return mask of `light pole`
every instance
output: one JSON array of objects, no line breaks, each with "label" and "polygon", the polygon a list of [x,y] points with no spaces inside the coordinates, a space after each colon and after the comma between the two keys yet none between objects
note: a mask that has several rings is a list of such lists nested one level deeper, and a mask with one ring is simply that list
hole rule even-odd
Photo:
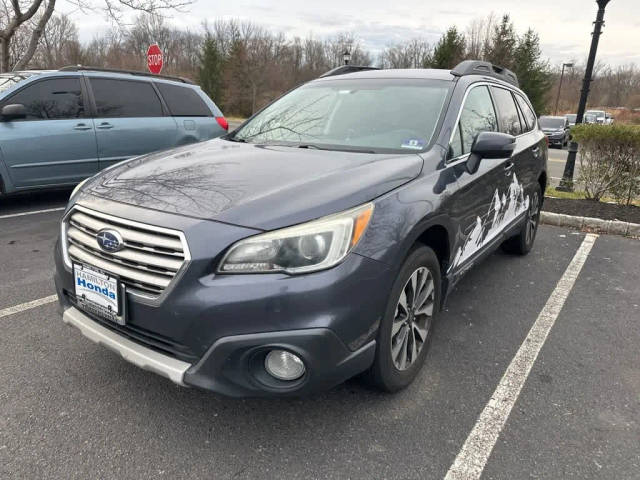
[{"label": "light pole", "polygon": [[557,97],[555,105],[555,111],[554,115],[557,115],[558,111],[558,106],[561,92],[561,88],[562,86],[565,67],[569,68],[573,67],[573,63],[563,63],[562,65],[562,69],[558,90]]},{"label": "light pole", "polygon": [[[604,17],[605,9],[610,0],[595,0],[598,6],[598,10],[592,35],[592,40],[587,63],[585,71],[579,104],[577,113],[576,124],[582,123],[586,107],[597,49],[602,27],[604,23]],[[578,146],[576,142],[571,141],[569,145],[567,160],[565,166],[563,176],[558,189],[565,191],[573,191],[573,179],[575,166],[575,162]]]},{"label": "light pole", "polygon": [[347,49],[346,49],[343,54],[344,65],[349,65],[349,64],[351,58],[351,54],[349,50]]}]

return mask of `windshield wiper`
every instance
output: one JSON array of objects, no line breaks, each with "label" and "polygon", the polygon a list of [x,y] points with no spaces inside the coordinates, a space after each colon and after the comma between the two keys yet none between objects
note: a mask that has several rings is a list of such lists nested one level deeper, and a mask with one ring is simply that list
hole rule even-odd
[{"label": "windshield wiper", "polygon": [[313,144],[301,144],[296,147],[301,148],[321,150],[330,151],[340,151],[358,153],[363,153],[373,154],[377,153],[373,150],[357,148],[353,148],[345,146],[320,146]]},{"label": "windshield wiper", "polygon": [[247,141],[245,139],[236,137],[237,136],[228,136],[224,138],[229,141],[241,143],[247,143]]}]

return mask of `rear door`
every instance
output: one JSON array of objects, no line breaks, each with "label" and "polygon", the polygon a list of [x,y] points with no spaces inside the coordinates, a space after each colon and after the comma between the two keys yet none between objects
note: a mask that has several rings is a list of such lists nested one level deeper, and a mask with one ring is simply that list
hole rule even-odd
[{"label": "rear door", "polygon": [[222,114],[212,101],[206,97],[204,93],[196,87],[164,82],[156,82],[156,86],[161,94],[171,114],[174,118],[178,126],[178,144],[192,143],[212,139],[228,132],[218,124],[215,117],[222,117]]},{"label": "rear door", "polygon": [[78,77],[51,77],[32,82],[2,101],[0,107],[11,104],[23,104],[27,110],[28,116],[24,119],[0,122],[0,156],[5,162],[11,181],[16,188],[27,188],[39,186],[52,186],[76,183],[98,172],[98,164],[95,132],[87,110],[87,98],[82,79]]},{"label": "rear door", "polygon": [[545,152],[547,147],[544,135],[538,128],[537,117],[529,103],[521,94],[514,92],[514,97],[522,115],[522,125],[523,133],[517,140],[517,148],[522,150],[516,164],[516,174],[522,183],[529,189],[532,185],[536,185],[538,181],[538,177],[544,167]]},{"label": "rear door", "polygon": [[172,147],[176,144],[177,128],[175,120],[166,112],[152,82],[92,76],[88,78],[94,101],[95,113],[94,123],[101,169],[118,162],[140,155]]},{"label": "rear door", "polygon": [[528,126],[522,123],[522,117],[516,104],[512,91],[506,88],[495,86],[491,86],[492,94],[498,115],[500,131],[516,137],[516,146],[512,157],[504,161],[503,170],[507,185],[506,196],[506,207],[503,200],[503,219],[501,225],[503,230],[513,225],[527,211],[530,191],[536,169],[531,167],[534,154],[539,153],[539,148],[535,153],[534,150],[537,145],[527,133]]},{"label": "rear door", "polygon": [[498,131],[499,126],[496,112],[488,86],[481,84],[470,87],[467,92],[457,127],[452,137],[448,164],[456,170],[459,188],[452,199],[453,210],[451,215],[460,221],[460,230],[456,241],[453,264],[451,268],[455,271],[460,271],[483,251],[502,230],[504,214],[507,205],[508,178],[506,169],[511,159],[482,159],[476,172],[470,174],[465,167],[473,143],[479,132],[486,131]]}]

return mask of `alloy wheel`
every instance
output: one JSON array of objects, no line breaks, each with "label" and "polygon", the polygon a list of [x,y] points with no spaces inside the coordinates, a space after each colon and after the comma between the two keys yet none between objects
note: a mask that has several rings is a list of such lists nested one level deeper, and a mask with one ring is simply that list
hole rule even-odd
[{"label": "alloy wheel", "polygon": [[391,334],[391,352],[393,363],[398,370],[406,370],[416,361],[429,335],[433,313],[435,295],[434,280],[430,271],[425,267],[420,267],[414,271],[407,281],[401,292],[395,311]]},{"label": "alloy wheel", "polygon": [[528,219],[526,229],[526,242],[528,246],[533,240],[537,227],[539,219],[540,211],[540,204],[538,192],[536,191],[533,195],[529,209],[528,215]]}]

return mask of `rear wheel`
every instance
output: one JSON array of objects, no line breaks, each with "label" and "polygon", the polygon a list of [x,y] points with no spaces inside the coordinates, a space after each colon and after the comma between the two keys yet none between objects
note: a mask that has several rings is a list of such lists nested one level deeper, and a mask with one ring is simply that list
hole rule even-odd
[{"label": "rear wheel", "polygon": [[539,223],[540,213],[542,201],[542,194],[540,185],[537,185],[530,197],[528,210],[526,214],[526,219],[521,228],[519,233],[505,241],[502,245],[503,250],[507,252],[522,255],[527,255],[533,246]]},{"label": "rear wheel", "polygon": [[439,309],[441,290],[441,279],[438,258],[430,247],[420,246],[413,249],[405,261],[393,286],[385,314],[378,333],[376,355],[373,365],[366,375],[366,379],[376,387],[391,392],[399,390],[409,385],[414,379],[423,365],[430,343],[433,326]]}]

